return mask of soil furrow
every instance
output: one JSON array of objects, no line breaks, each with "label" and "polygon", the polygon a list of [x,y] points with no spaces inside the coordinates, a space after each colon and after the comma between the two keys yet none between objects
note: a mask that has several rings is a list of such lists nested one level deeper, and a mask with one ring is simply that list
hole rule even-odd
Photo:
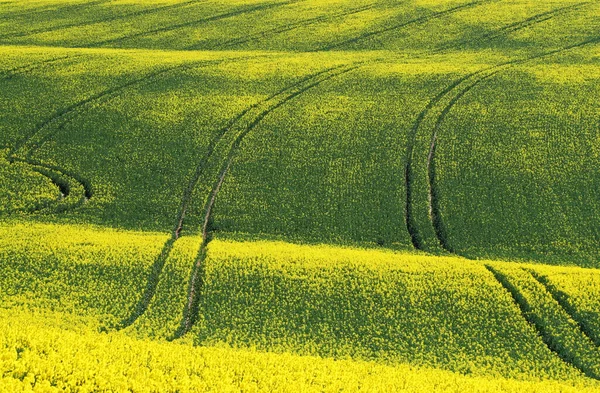
[{"label": "soil furrow", "polygon": [[[149,9],[130,12],[99,19],[74,23],[70,23],[56,26],[34,29],[22,32],[16,32],[0,35],[0,39],[23,37],[32,35],[57,31],[75,27],[87,26],[91,26],[91,25],[125,19],[131,17],[135,17],[147,15],[167,10],[171,10],[184,7],[196,3],[205,2],[202,0],[188,0],[180,3],[162,6]],[[106,1],[96,2],[101,3]]]},{"label": "soil furrow", "polygon": [[397,24],[376,30],[364,33],[354,37],[335,43],[327,45],[316,50],[317,51],[325,51],[335,49],[346,45],[351,44],[376,36],[392,31],[402,29],[409,26],[417,24],[422,24],[463,10],[478,6],[491,1],[497,1],[495,0],[478,0],[466,4],[462,4],[442,11],[435,12],[429,15],[425,15]]},{"label": "soil furrow", "polygon": [[295,0],[288,0],[281,2],[271,3],[245,7],[232,11],[183,23],[175,24],[123,36],[92,43],[88,46],[93,47],[103,46],[108,44],[112,44],[128,40],[151,35],[168,32],[179,29],[219,20],[230,18],[245,14],[283,6],[293,3]]},{"label": "soil furrow", "polygon": [[531,269],[527,269],[527,272],[542,285],[552,297],[562,308],[571,319],[576,322],[581,332],[593,342],[598,347],[600,347],[600,337],[597,336],[592,329],[590,329],[585,320],[581,318],[575,307],[572,306],[569,300],[569,296],[558,288],[545,276]]}]

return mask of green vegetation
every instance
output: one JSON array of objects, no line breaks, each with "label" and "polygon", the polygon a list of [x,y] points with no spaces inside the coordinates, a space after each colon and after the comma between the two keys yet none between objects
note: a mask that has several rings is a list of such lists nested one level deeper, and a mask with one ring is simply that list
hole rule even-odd
[{"label": "green vegetation", "polygon": [[0,391],[396,391],[600,391],[600,269],[599,118],[600,3],[594,1],[476,0],[160,0],[0,0],[0,327]]}]

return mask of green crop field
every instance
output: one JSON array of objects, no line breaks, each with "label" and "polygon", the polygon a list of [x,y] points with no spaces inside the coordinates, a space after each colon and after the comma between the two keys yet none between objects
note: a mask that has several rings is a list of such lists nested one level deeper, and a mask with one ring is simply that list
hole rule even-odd
[{"label": "green crop field", "polygon": [[600,27],[600,1],[555,0],[0,0],[0,392],[600,392]]}]

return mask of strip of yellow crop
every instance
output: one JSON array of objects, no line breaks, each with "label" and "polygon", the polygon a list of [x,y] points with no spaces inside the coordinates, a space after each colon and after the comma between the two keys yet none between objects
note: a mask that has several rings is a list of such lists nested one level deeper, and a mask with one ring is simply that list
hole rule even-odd
[{"label": "strip of yellow crop", "polygon": [[80,392],[104,391],[161,392],[340,392],[512,392],[519,393],[540,392],[555,393],[598,392],[598,386],[592,383],[570,383],[554,381],[518,381],[500,378],[469,377],[445,371],[401,365],[390,367],[367,362],[344,361],[280,354],[264,353],[252,350],[236,350],[225,348],[195,348],[174,343],[163,343],[146,340],[137,340],[120,333],[100,334],[81,327],[58,327],[56,321],[67,317],[56,313],[34,314],[26,311],[0,309],[0,393],[12,393],[22,391],[47,392],[75,391]]}]

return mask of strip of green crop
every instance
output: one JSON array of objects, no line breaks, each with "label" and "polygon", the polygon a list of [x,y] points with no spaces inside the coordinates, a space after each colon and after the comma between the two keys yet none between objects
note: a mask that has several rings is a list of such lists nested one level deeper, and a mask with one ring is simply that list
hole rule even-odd
[{"label": "strip of green crop", "polygon": [[499,0],[477,0],[465,4],[461,4],[444,10],[425,15],[397,24],[371,31],[363,33],[357,36],[335,43],[327,45],[316,50],[317,51],[325,51],[335,49],[370,38],[375,37],[388,32],[403,29],[413,25],[426,23],[432,20],[440,18],[467,9],[482,5],[489,2],[497,1]]},{"label": "strip of green crop", "polygon": [[[190,0],[175,4],[170,4],[137,11],[122,13],[104,18],[96,19],[88,21],[73,23],[69,23],[50,27],[34,29],[21,32],[13,32],[0,35],[0,39],[12,38],[28,36],[36,34],[52,32],[75,27],[85,26],[125,19],[131,17],[136,17],[164,11],[171,10],[206,1],[207,0]],[[89,5],[95,5],[106,2],[111,0],[104,0],[100,1],[87,3]]]},{"label": "strip of green crop", "polygon": [[175,24],[140,32],[92,43],[87,46],[94,47],[103,46],[123,42],[123,41],[171,31],[188,27],[199,25],[210,22],[230,18],[249,13],[261,11],[294,3],[300,0],[285,0],[285,1],[241,7],[235,10],[207,17],[202,18],[187,22]]},{"label": "strip of green crop", "polygon": [[[192,328],[198,317],[199,294],[203,286],[204,262],[207,252],[207,247],[212,238],[210,225],[212,211],[219,191],[244,137],[250,132],[270,113],[294,98],[324,82],[357,69],[361,65],[351,65],[335,67],[305,78],[268,98],[260,105],[251,108],[241,116],[222,134],[223,138],[219,139],[217,149],[221,148],[225,154],[217,155],[224,158],[207,200],[203,209],[202,244],[195,262],[189,284],[188,299],[184,309],[182,322],[180,327],[173,337],[174,339],[182,337]],[[259,113],[251,113],[254,108]]]},{"label": "strip of green crop", "polygon": [[267,30],[262,31],[252,34],[234,38],[228,40],[209,48],[205,48],[203,44],[195,44],[184,48],[188,50],[203,49],[221,49],[233,47],[250,42],[259,40],[286,32],[292,31],[296,29],[306,27],[315,24],[335,20],[370,10],[374,8],[374,4],[368,5],[332,14],[324,15],[280,26]]},{"label": "strip of green crop", "polygon": [[520,268],[486,264],[485,266],[511,295],[521,310],[523,316],[539,333],[548,348],[566,363],[571,364],[587,376],[600,381],[600,353],[592,341],[581,331],[580,327],[551,295],[542,284],[535,279],[530,273]]}]

